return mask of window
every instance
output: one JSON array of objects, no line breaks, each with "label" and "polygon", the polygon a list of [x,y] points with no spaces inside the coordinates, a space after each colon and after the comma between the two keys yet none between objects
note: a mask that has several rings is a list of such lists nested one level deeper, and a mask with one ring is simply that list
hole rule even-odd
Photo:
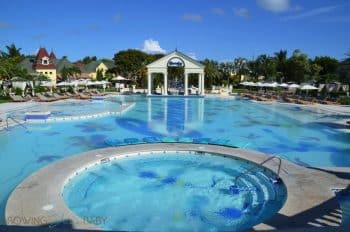
[{"label": "window", "polygon": [[52,72],[49,72],[49,74],[52,74]]},{"label": "window", "polygon": [[47,57],[43,57],[42,60],[42,64],[47,65],[49,64],[49,58]]},{"label": "window", "polygon": [[45,72],[45,74],[48,74],[48,72]]}]

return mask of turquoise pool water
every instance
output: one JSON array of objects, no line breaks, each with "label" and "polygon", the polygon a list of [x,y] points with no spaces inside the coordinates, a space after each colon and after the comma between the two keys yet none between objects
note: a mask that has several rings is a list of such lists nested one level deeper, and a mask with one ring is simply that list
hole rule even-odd
[{"label": "turquoise pool water", "polygon": [[8,115],[17,118],[22,119],[24,114],[29,111],[38,111],[47,112],[47,111],[51,112],[51,116],[54,117],[77,116],[85,114],[89,114],[100,113],[108,111],[117,111],[120,107],[120,101],[112,101],[116,99],[110,98],[104,101],[98,100],[87,101],[85,100],[77,101],[79,100],[71,100],[64,102],[44,103],[38,106],[30,107],[26,109],[14,111]]},{"label": "turquoise pool water", "polygon": [[118,159],[106,164],[95,166],[75,177],[65,186],[64,198],[68,206],[72,211],[83,219],[101,218],[95,224],[107,230],[128,231],[243,231],[269,218],[281,208],[286,198],[286,190],[283,183],[273,184],[270,180],[275,178],[271,171],[265,170],[255,165],[256,173],[243,176],[235,184],[234,178],[245,170],[253,167],[253,164],[246,161],[207,154],[198,154],[186,152],[176,153],[171,151],[165,154],[161,152],[151,154]]},{"label": "turquoise pool water", "polygon": [[[139,96],[121,97],[114,98],[118,101],[129,101],[136,102],[135,106],[121,116],[112,116],[89,120],[43,124],[27,124],[28,131],[19,126],[11,128],[10,131],[0,131],[0,223],[4,224],[4,210],[8,196],[15,187],[26,177],[40,168],[60,159],[89,150],[111,146],[144,142],[167,141],[193,141],[203,143],[207,142],[247,148],[273,154],[277,154],[293,162],[307,166],[350,166],[350,135],[338,131],[329,123],[342,117],[341,115],[334,115],[321,111],[317,112],[297,106],[274,104],[270,105],[243,100],[238,100],[218,98],[193,99],[173,98],[148,98]],[[120,107],[119,103],[104,102],[94,103],[85,101],[78,111],[82,114],[94,112],[102,112],[107,109],[114,110]],[[56,102],[61,105],[60,110],[64,114],[71,114],[70,110],[76,108],[78,104]],[[18,117],[24,117],[21,113],[11,112]],[[42,107],[31,107],[32,111]]]}]

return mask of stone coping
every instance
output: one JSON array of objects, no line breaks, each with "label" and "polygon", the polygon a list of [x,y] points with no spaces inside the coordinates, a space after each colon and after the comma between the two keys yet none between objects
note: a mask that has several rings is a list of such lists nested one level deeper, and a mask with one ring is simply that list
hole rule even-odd
[{"label": "stone coping", "polygon": [[[131,154],[154,151],[195,151],[212,153],[244,159],[258,164],[263,161],[268,157],[264,154],[253,151],[214,145],[170,143],[152,144],[133,145],[100,149],[83,153],[58,161],[43,168],[31,175],[15,188],[8,200],[5,213],[6,217],[6,221],[7,225],[37,226],[51,224],[56,224],[63,221],[69,221],[75,229],[102,229],[97,226],[88,223],[73,213],[67,206],[62,196],[65,183],[78,172],[83,171],[88,167],[93,165],[97,165],[120,155]],[[280,176],[287,188],[288,197],[284,205],[280,211],[267,222],[255,226],[254,230],[287,229],[305,227],[303,223],[295,220],[291,220],[291,218],[304,212],[318,207],[333,198],[334,194],[331,188],[345,188],[350,182],[350,180],[346,180],[340,179],[333,175],[317,170],[304,168],[287,161],[283,160]],[[278,166],[277,162],[267,162],[265,167],[275,172]]]}]

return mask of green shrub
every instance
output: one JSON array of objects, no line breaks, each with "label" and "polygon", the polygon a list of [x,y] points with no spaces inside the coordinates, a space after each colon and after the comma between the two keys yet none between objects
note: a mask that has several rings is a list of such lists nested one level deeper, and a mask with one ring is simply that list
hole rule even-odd
[{"label": "green shrub", "polygon": [[72,93],[76,92],[74,91],[74,87],[70,86],[68,86],[67,91],[67,92]]},{"label": "green shrub", "polygon": [[11,98],[7,96],[0,96],[0,103],[2,103],[11,102]]},{"label": "green shrub", "polygon": [[243,93],[248,91],[245,89],[237,89],[235,88],[231,90],[233,91],[231,92],[236,93]]},{"label": "green shrub", "polygon": [[341,105],[350,105],[350,97],[343,97],[345,98],[341,98],[339,101]]},{"label": "green shrub", "polygon": [[34,87],[35,93],[40,93],[45,92],[45,87],[37,85],[37,86]]},{"label": "green shrub", "polygon": [[16,89],[14,91],[16,95],[22,95],[23,92],[22,89],[18,88],[14,88]]}]

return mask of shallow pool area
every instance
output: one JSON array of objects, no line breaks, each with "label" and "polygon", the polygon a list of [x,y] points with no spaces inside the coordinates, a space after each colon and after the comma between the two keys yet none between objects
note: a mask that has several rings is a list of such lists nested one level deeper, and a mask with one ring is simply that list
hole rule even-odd
[{"label": "shallow pool area", "polygon": [[[241,231],[249,228],[269,218],[281,208],[286,198],[286,189],[282,182],[275,184],[271,181],[277,177],[271,171],[246,161],[211,154],[185,151],[177,152],[160,152],[144,153],[140,155],[131,155],[90,168],[71,179],[65,187],[64,198],[69,208],[81,218],[92,218],[97,215],[106,222],[98,226],[108,230],[137,231],[189,231],[219,231],[228,230]],[[235,181],[236,176],[255,165],[256,170]]]},{"label": "shallow pool area", "polygon": [[103,100],[71,100],[61,101],[49,103],[42,103],[22,110],[18,110],[10,113],[8,115],[17,119],[24,119],[25,113],[34,111],[45,112],[50,112],[51,117],[59,117],[78,116],[89,115],[98,113],[109,112],[113,112],[118,111],[122,103],[114,98],[109,97]]},{"label": "shallow pool area", "polygon": [[[141,96],[120,96],[114,98],[116,102],[100,102],[80,101],[52,103],[54,108],[62,115],[84,114],[96,112],[118,110],[121,102],[135,102],[135,107],[120,115],[108,115],[104,117],[67,122],[47,123],[26,123],[27,130],[19,126],[0,131],[0,224],[5,224],[4,212],[7,199],[14,188],[29,175],[43,167],[76,154],[96,149],[114,146],[116,147],[131,144],[161,142],[171,142],[213,144],[239,147],[277,155],[302,166],[323,167],[341,167],[350,165],[350,134],[341,132],[332,126],[332,121],[347,117],[344,115],[293,105],[259,103],[240,99],[209,97],[197,99],[193,98],[149,98]],[[23,117],[24,111],[44,110],[43,105],[51,105],[46,103],[34,106],[29,109],[23,109],[10,113],[17,118]]]}]

